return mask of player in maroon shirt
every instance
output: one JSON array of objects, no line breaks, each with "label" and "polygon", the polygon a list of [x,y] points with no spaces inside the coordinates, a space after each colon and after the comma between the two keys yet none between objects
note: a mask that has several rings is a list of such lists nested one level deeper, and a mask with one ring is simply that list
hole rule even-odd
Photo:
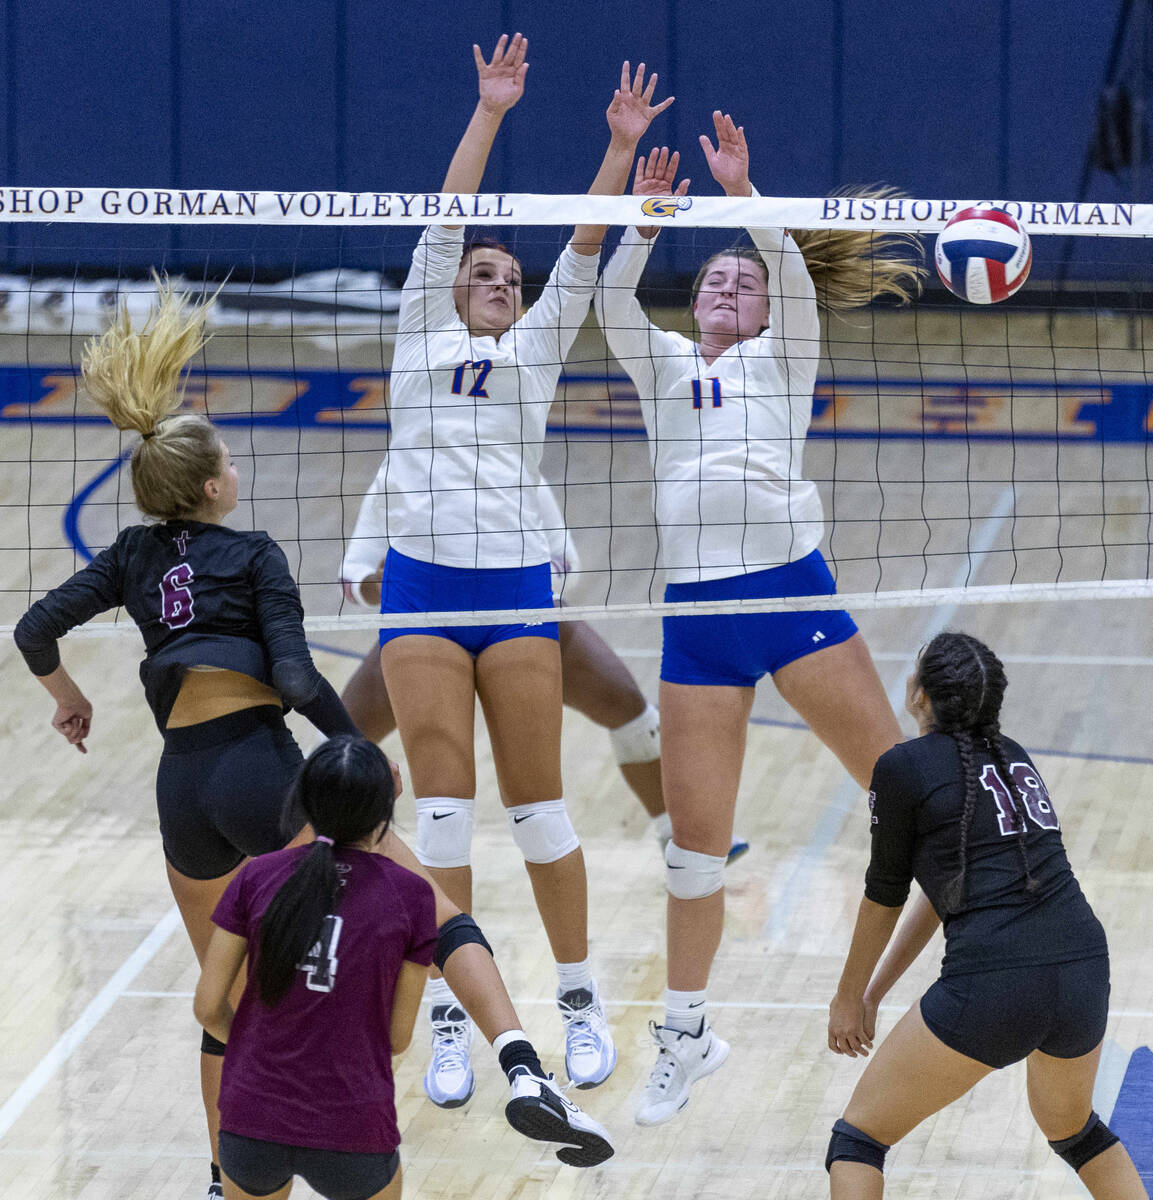
[{"label": "player in maroon shirt", "polygon": [[[432,885],[381,854],[400,779],[382,752],[364,739],[340,735],[321,744],[306,761],[289,797],[287,809],[313,826],[317,841],[253,859],[232,879],[213,917],[215,926],[196,993],[194,1012],[209,1033],[227,1045],[220,1099],[220,1161],[228,1196],[288,1196],[293,1176],[300,1175],[321,1195],[350,1200],[400,1196],[399,1145],[390,1057],[408,1046],[428,965],[445,963],[446,928],[455,927],[468,942],[480,935],[467,916],[438,929]],[[505,1111],[511,1124],[531,1137],[565,1143],[557,1156],[572,1165],[592,1165],[613,1153],[604,1130],[560,1097],[522,1035],[495,1039],[514,1093]],[[247,955],[250,961],[247,983],[234,1015],[228,999]]]}]

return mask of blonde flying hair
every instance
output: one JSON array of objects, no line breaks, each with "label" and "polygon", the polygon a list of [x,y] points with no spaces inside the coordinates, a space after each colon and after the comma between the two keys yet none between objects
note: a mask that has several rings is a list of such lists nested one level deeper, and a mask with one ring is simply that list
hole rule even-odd
[{"label": "blonde flying hair", "polygon": [[118,429],[138,431],[142,436],[131,457],[131,478],[137,506],[144,515],[164,520],[187,516],[205,501],[204,482],[221,471],[222,443],[219,434],[206,417],[192,414],[174,415],[184,400],[184,367],[205,344],[204,322],[212,300],[194,304],[154,272],[157,297],[142,328],[134,329],[126,304],[121,305],[109,330],[85,344],[80,371],[87,392]]},{"label": "blonde flying hair", "polygon": [[[867,305],[878,297],[886,296],[900,304],[908,304],[919,295],[927,272],[923,262],[923,246],[919,235],[871,230],[789,230],[803,256],[815,289],[818,306],[830,312],[840,313]],[[765,268],[759,254],[748,247],[736,247],[711,256],[699,271],[692,288],[692,300],[694,304],[706,271],[717,258],[731,257],[747,258]],[[885,185],[840,190],[832,194],[881,200],[905,197],[899,189]]]}]

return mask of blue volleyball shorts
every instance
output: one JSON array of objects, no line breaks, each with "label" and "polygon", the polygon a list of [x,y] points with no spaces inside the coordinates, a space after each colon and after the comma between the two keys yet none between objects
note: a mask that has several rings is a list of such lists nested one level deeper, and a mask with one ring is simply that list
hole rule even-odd
[{"label": "blue volleyball shorts", "polygon": [[[546,563],[522,568],[460,568],[419,561],[389,549],[382,574],[381,615],[404,612],[470,612],[488,609],[553,608],[550,565]],[[409,627],[381,627],[379,637],[381,647],[396,637],[414,634],[446,638],[458,644],[475,656],[498,642],[527,636],[559,639],[557,622],[534,624]]]},{"label": "blue volleyball shorts", "polygon": [[[848,613],[840,609],[803,612],[663,617],[662,681],[692,685],[753,687],[758,680],[809,654],[848,640],[858,629]],[[802,559],[774,568],[720,579],[667,585],[665,601],[725,600],[835,594],[835,583],[820,552],[816,549]]]}]

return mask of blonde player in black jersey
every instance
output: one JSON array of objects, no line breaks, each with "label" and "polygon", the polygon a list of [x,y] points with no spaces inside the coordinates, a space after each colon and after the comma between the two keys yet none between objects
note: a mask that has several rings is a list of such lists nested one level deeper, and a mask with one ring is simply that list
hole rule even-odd
[{"label": "blonde player in black jersey", "polygon": [[[125,308],[107,333],[86,345],[82,371],[87,391],[118,428],[142,434],[130,461],[137,508],[156,523],[128,527],[93,562],[34,604],[17,625],[15,639],[31,670],[57,704],[52,726],[83,753],[91,728],[93,707],[61,662],[57,639],[99,613],[123,605],[143,633],[146,655],[140,670],[147,700],[165,741],[155,789],[169,883],[197,957],[202,962],[212,932],[211,913],[244,858],[280,849],[287,839],[281,820],[284,796],[302,760],[282,715],[293,706],[326,734],[357,732],[336,694],[314,667],[305,639],[300,598],[283,553],[267,533],[231,530],[222,523],[237,505],[239,479],[219,430],[202,416],[181,412],[183,368],[202,346],[206,306],[194,307],[161,283],[157,305],[142,328],[134,329]],[[461,1001],[499,1051],[522,1052],[528,1045],[494,964],[471,920],[436,887],[437,921],[449,931],[440,956]],[[215,1161],[222,1044],[205,1032],[201,1042],[202,1091]],[[550,1120],[564,1121],[570,1109],[543,1077],[537,1091]],[[406,867],[427,876],[403,842],[389,833],[386,852]],[[221,1195],[215,1177],[208,1195]]]},{"label": "blonde player in black jersey", "polygon": [[[1061,840],[1059,820],[1040,775],[1024,750],[1000,731],[1000,713],[1006,680],[1001,662],[984,643],[962,633],[945,632],[923,649],[908,680],[906,708],[917,721],[922,736],[891,748],[876,763],[871,784],[872,853],[851,947],[830,1011],[828,1045],[836,1054],[867,1055],[873,1043],[878,1003],[944,920],[945,948],[941,977],[900,1020],[871,1060],[833,1133],[826,1161],[833,1200],[881,1200],[885,1152],[920,1122],[961,1096],[992,1070],[1026,1059],[1030,1108],[1042,1132],[1097,1200],[1146,1200],[1146,1192],[1123,1145],[1092,1109],[1092,1094],[1108,1012],[1109,964],[1105,934],[1072,873]],[[924,892],[884,964],[876,970],[915,878]]]}]

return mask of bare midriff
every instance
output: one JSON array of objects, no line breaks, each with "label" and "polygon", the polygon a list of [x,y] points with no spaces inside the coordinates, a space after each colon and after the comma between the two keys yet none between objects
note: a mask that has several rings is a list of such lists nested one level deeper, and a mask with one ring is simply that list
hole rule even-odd
[{"label": "bare midriff", "polygon": [[248,675],[224,669],[192,667],[186,672],[181,688],[167,720],[167,728],[172,729],[198,724],[253,707],[271,705],[281,709],[282,701],[278,692]]}]

